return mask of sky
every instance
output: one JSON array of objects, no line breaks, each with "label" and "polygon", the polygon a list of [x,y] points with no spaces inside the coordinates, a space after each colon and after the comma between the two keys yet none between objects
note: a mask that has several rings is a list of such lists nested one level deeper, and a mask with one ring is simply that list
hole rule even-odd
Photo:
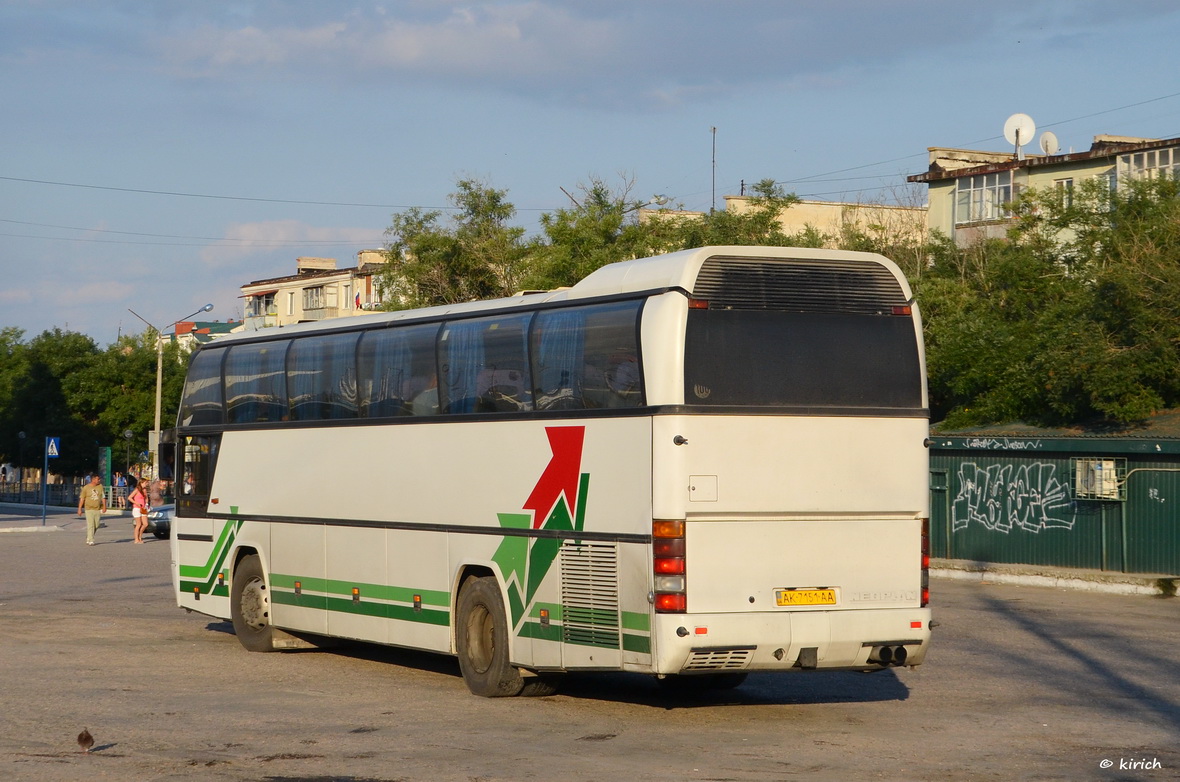
[{"label": "sky", "polygon": [[1004,150],[1003,122],[1019,111],[1056,134],[1062,151],[1085,150],[1099,133],[1157,138],[1180,137],[1180,5],[1172,0],[992,0],[988,4],[955,0],[589,0],[558,2],[115,0],[73,2],[0,0],[0,326],[22,329],[27,340],[53,327],[85,333],[102,346],[147,328],[131,311],[164,330],[212,302],[207,321],[242,318],[241,284],[294,273],[299,256],[334,257],[341,268],[355,265],[358,250],[383,247],[392,216],[413,207],[445,210],[458,180],[472,178],[504,191],[517,209],[516,223],[535,234],[542,214],[562,208],[593,176],[643,199],[666,195],[674,207],[704,211],[766,177],[806,199],[924,203],[924,188],[905,184],[905,176],[926,171],[928,146]]}]

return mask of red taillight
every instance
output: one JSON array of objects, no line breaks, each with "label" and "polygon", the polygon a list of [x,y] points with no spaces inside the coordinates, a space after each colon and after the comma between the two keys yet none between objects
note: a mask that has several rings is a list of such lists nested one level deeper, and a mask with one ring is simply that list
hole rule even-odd
[{"label": "red taillight", "polygon": [[686,595],[679,593],[656,593],[654,601],[656,611],[662,613],[682,613],[686,612]]},{"label": "red taillight", "polygon": [[685,572],[685,562],[683,557],[657,557],[653,559],[653,572],[657,575],[683,575]]},{"label": "red taillight", "polygon": [[892,315],[903,315],[907,316],[912,315],[912,306],[907,304],[908,305],[898,305],[892,306],[891,311]]},{"label": "red taillight", "polygon": [[688,307],[691,309],[708,309],[710,303],[706,300],[692,298],[688,298]]},{"label": "red taillight", "polygon": [[653,602],[656,611],[660,613],[685,613],[687,606],[686,592],[685,525],[684,520],[670,520],[662,519],[652,521],[653,579]]},{"label": "red taillight", "polygon": [[921,606],[924,607],[928,605],[930,599],[929,584],[930,551],[929,518],[923,518],[921,528]]}]

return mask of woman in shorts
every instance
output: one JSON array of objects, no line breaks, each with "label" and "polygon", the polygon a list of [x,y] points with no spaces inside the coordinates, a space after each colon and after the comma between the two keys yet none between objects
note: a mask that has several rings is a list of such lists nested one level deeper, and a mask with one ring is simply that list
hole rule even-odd
[{"label": "woman in shorts", "polygon": [[132,512],[134,524],[134,543],[140,544],[144,542],[142,536],[147,527],[149,507],[148,498],[148,480],[139,480],[128,499],[132,506]]}]

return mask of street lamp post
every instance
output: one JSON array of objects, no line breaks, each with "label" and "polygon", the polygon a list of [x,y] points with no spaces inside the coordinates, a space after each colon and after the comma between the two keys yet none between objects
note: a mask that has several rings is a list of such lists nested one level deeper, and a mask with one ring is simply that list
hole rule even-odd
[{"label": "street lamp post", "polygon": [[19,462],[18,466],[19,496],[18,502],[23,502],[23,455],[26,437],[25,431],[18,431],[19,449]]},{"label": "street lamp post", "polygon": [[129,429],[124,431],[123,435],[125,439],[125,475],[130,475],[129,464],[129,453],[130,443],[135,433]]},{"label": "street lamp post", "polygon": [[[162,379],[163,330],[158,328],[128,307],[128,311],[151,328],[156,331],[157,353],[157,360],[154,423],[154,444],[149,444],[149,448],[153,479],[159,479],[159,448],[161,433]],[[164,328],[169,328],[195,315],[211,311],[214,307],[213,303],[209,303],[195,312],[176,320]]]}]

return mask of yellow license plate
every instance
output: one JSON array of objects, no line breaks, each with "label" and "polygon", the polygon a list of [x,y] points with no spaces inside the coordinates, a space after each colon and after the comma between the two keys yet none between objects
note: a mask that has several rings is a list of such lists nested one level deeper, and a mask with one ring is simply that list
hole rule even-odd
[{"label": "yellow license plate", "polygon": [[776,590],[776,601],[778,606],[801,606],[824,605],[836,605],[836,589],[792,589],[790,590]]}]

